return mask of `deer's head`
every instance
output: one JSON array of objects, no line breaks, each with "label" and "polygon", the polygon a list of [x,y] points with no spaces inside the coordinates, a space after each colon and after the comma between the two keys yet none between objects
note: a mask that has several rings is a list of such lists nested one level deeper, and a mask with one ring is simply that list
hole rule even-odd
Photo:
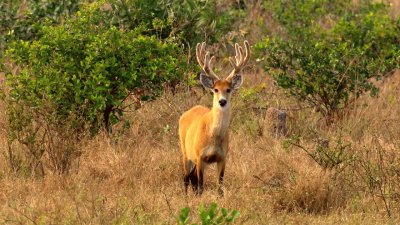
[{"label": "deer's head", "polygon": [[204,41],[202,44],[198,43],[196,47],[196,54],[197,60],[202,69],[202,72],[200,76],[200,80],[203,86],[207,89],[211,90],[214,94],[213,107],[219,107],[223,109],[229,108],[230,104],[230,100],[232,92],[240,87],[243,83],[243,79],[242,70],[248,61],[250,57],[250,46],[248,41],[244,41],[245,52],[239,44],[235,43],[235,57],[229,57],[229,60],[233,68],[232,72],[224,79],[219,78],[214,72],[212,66],[215,60],[214,56],[210,57],[210,53],[205,51],[206,45]]}]

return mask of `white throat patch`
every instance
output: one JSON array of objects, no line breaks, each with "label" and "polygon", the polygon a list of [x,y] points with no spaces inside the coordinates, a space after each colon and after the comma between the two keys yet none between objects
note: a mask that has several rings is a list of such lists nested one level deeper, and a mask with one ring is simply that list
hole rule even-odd
[{"label": "white throat patch", "polygon": [[216,136],[224,135],[227,131],[229,127],[230,121],[230,112],[228,103],[223,107],[222,107],[218,105],[218,108],[212,109],[215,110],[212,115],[214,115],[212,124],[211,128],[212,135],[218,135]]}]

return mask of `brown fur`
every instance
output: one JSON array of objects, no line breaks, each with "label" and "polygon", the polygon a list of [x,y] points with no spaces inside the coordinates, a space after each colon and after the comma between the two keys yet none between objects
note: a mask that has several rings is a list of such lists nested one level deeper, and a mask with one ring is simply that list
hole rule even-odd
[{"label": "brown fur", "polygon": [[196,44],[196,58],[203,72],[200,76],[200,81],[205,88],[214,91],[214,96],[213,105],[211,109],[198,105],[189,110],[182,115],[179,121],[179,134],[183,158],[183,162],[185,193],[187,190],[190,180],[196,193],[202,193],[203,187],[203,177],[204,167],[208,164],[216,162],[218,169],[218,189],[220,194],[223,194],[222,185],[228,149],[229,137],[228,131],[230,120],[230,100],[233,90],[239,88],[243,82],[243,78],[241,74],[242,69],[249,59],[250,55],[250,46],[248,41],[244,41],[245,51],[237,44],[235,44],[235,57],[230,57],[229,60],[234,69],[227,78],[222,80],[215,74],[212,68],[212,64],[214,56],[210,58],[210,53],[205,51],[206,46],[205,42]]},{"label": "brown fur", "polygon": [[[228,131],[230,120],[230,97],[232,92],[228,93],[228,89],[231,89],[231,82],[226,80],[218,80],[215,83],[213,88],[219,91],[214,93],[213,109],[198,105],[185,112],[180,118],[179,123],[179,134],[183,157],[184,176],[186,180],[185,189],[187,192],[188,179],[193,180],[197,179],[198,185],[191,183],[200,189],[195,191],[203,192],[202,191],[203,172],[205,165],[216,162],[218,166],[219,180],[219,190],[222,195],[222,182],[228,148],[229,135]],[[218,100],[223,96],[228,102],[226,108],[222,109],[218,104]],[[196,177],[194,178],[189,177],[194,167],[196,170]],[[188,166],[191,161],[195,167]]]}]

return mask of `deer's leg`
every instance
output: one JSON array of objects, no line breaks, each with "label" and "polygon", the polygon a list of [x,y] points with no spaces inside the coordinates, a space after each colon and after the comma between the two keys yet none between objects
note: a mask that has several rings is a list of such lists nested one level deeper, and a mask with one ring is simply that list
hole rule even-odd
[{"label": "deer's leg", "polygon": [[[193,178],[194,179],[198,180],[197,179],[195,170],[196,168],[195,164],[191,160],[185,159],[184,162],[184,169],[185,167],[184,178],[185,192],[187,195],[187,190],[189,185],[189,181],[191,182],[194,187],[194,182]],[[195,186],[197,187],[197,182],[196,180]]]},{"label": "deer's leg", "polygon": [[182,152],[183,166],[183,177],[185,194],[187,194],[187,191],[189,183],[189,176],[190,170],[188,170],[188,165],[188,161],[186,153],[185,143],[184,138],[185,137],[184,132],[183,134],[180,126],[179,131],[179,135],[181,148]]},{"label": "deer's leg", "polygon": [[188,160],[185,158],[187,157],[183,157],[183,177],[185,192],[186,195],[187,193],[187,191],[189,183],[189,171],[187,167],[188,167],[188,162],[187,164]]},{"label": "deer's leg", "polygon": [[203,191],[203,176],[204,168],[202,162],[203,161],[199,158],[197,161],[196,168],[198,183],[198,194],[201,195]]},{"label": "deer's leg", "polygon": [[218,171],[218,191],[221,196],[223,196],[223,180],[224,176],[225,166],[226,164],[224,159],[223,161],[221,161],[217,163]]},{"label": "deer's leg", "polygon": [[197,170],[196,168],[197,168],[195,164],[194,167],[191,169],[189,177],[190,177],[190,181],[194,192],[196,193],[198,188]]}]

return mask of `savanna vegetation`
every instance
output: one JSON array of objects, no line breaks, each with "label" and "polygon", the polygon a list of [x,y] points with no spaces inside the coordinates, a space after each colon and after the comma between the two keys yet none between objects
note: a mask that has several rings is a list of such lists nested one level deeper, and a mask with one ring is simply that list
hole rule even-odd
[{"label": "savanna vegetation", "polygon": [[[400,205],[400,75],[398,71],[400,60],[400,3],[395,0],[257,0],[224,1],[176,0],[63,0],[5,0],[0,3],[0,222],[6,224],[276,224],[398,224]],[[252,53],[250,61],[243,72],[244,85],[234,93],[230,131],[230,148],[225,174],[224,197],[218,195],[216,170],[213,166],[206,174],[204,195],[184,194],[182,166],[177,127],[180,115],[196,104],[211,106],[211,94],[197,84],[200,68],[197,64],[194,49],[198,42],[206,41],[212,54],[218,57],[215,72],[224,78],[231,69],[228,58],[234,55],[234,43],[249,39]],[[272,134],[269,125],[274,118],[268,116],[267,109],[273,107],[287,112],[287,132],[279,137]]]}]

